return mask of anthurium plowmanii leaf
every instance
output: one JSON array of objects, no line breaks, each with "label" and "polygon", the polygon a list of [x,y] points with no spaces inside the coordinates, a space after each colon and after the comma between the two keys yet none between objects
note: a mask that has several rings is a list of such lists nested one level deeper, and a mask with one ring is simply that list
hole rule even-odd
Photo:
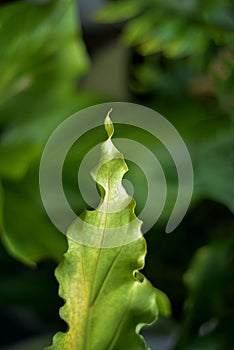
[{"label": "anthurium plowmanii leaf", "polygon": [[[109,138],[102,144],[99,165],[93,170],[92,175],[100,190],[102,200],[96,210],[86,211],[74,221],[67,233],[69,247],[62,262],[61,262],[55,273],[60,285],[59,293],[66,303],[60,310],[60,317],[67,322],[68,328],[67,333],[59,332],[54,336],[52,345],[46,349],[71,350],[139,350],[147,349],[145,342],[139,331],[144,324],[149,324],[156,320],[158,312],[157,301],[157,291],[145,277],[139,272],[144,266],[144,261],[146,253],[146,243],[141,232],[141,222],[134,214],[135,202],[127,193],[122,185],[122,178],[127,169],[123,156],[114,146],[111,139],[114,129],[108,114],[104,124]],[[167,297],[160,291],[159,299],[164,313],[167,314],[169,309]]]}]

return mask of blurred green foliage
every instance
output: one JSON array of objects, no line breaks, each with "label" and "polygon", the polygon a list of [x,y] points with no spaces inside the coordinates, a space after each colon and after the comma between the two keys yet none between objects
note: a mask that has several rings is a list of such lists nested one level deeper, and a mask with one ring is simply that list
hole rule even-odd
[{"label": "blurred green foliage", "polygon": [[220,1],[204,2],[196,0],[186,1],[180,1],[170,0],[166,1],[154,0],[139,1],[135,0],[117,0],[109,4],[106,8],[96,15],[97,21],[108,22],[122,22],[123,28],[121,37],[122,42],[133,47],[134,55],[130,73],[130,89],[137,99],[154,108],[170,119],[182,134],[188,145],[192,156],[195,173],[195,193],[201,197],[211,198],[225,204],[232,212],[234,208],[234,188],[232,184],[234,176],[233,158],[234,138],[233,122],[234,66],[234,9],[231,1]]},{"label": "blurred green foliage", "polygon": [[83,102],[79,97],[76,90],[76,80],[87,70],[88,61],[83,44],[77,33],[74,7],[71,1],[62,0],[41,4],[32,4],[23,2],[2,6],[0,10],[1,23],[0,36],[0,69],[1,73],[0,94],[1,134],[0,155],[1,159],[0,170],[3,185],[4,205],[4,229],[2,235],[5,244],[12,254],[29,264],[40,260],[44,257],[51,257],[59,259],[66,246],[63,238],[50,224],[42,208],[40,201],[38,181],[38,166],[43,147],[45,142],[58,123],[81,107]]},{"label": "blurred green foliage", "polygon": [[232,349],[233,343],[232,329],[234,310],[233,293],[234,295],[233,254],[234,240],[232,236],[232,239],[222,239],[208,246],[204,246],[197,251],[192,261],[191,267],[184,275],[185,282],[189,292],[189,296],[185,305],[186,309],[186,316],[182,333],[181,339],[178,345],[178,349]]},{"label": "blurred green foliage", "polygon": [[[166,236],[163,230],[170,209],[176,195],[177,179],[172,162],[160,144],[136,130],[116,126],[116,137],[136,137],[156,154],[166,170],[168,182],[168,195],[167,206],[157,227],[147,236],[149,253],[145,272],[156,285],[165,290],[172,300],[173,312],[181,326],[177,347],[178,350],[214,350],[233,349],[232,338],[234,281],[233,277],[234,225],[233,221],[234,201],[234,129],[234,8],[232,0],[163,0],[114,0],[96,16],[97,21],[122,24],[122,32],[120,41],[129,51],[128,76],[129,100],[153,108],[168,118],[176,127],[187,144],[192,157],[195,179],[194,194],[189,214],[173,235]],[[96,96],[92,93],[82,91],[77,82],[89,71],[90,63],[79,30],[73,2],[68,0],[55,0],[41,4],[21,1],[0,7],[0,133],[1,137],[0,146],[0,223],[2,243],[9,253],[22,262],[32,265],[46,259],[60,260],[66,248],[65,237],[56,231],[44,212],[40,198],[38,180],[39,163],[44,144],[57,125],[71,114],[84,107],[108,100],[109,96]],[[53,291],[46,301],[46,293],[54,288],[46,277],[36,278],[38,271],[20,267],[3,253],[1,257],[1,278],[0,298],[2,303],[31,306],[40,313],[40,304],[47,305],[43,310],[44,317],[53,297]],[[100,129],[86,134],[78,161],[75,146],[65,163],[64,183],[73,205],[78,213],[85,204],[74,193],[75,183],[71,175],[77,171],[77,165],[90,146],[104,138]],[[134,193],[139,209],[143,208],[145,195],[144,177],[137,167],[131,164],[132,168],[127,176],[138,190]],[[8,290],[18,290],[22,297],[18,297]],[[27,283],[34,284],[35,288],[29,292]],[[182,284],[182,274],[188,269],[184,276],[185,285]],[[182,317],[182,305],[186,297],[187,297]],[[46,290],[41,294],[41,283]]]},{"label": "blurred green foliage", "polygon": [[138,0],[119,0],[112,3],[96,16],[97,20],[104,22],[117,22],[131,19],[125,23],[122,39],[122,41],[128,45],[136,46],[140,53],[146,55],[158,52],[163,51],[166,56],[173,58],[191,54],[198,55],[210,44],[210,39],[219,45],[233,43],[233,32],[234,28],[233,17],[233,3],[229,0],[205,1],[193,0],[182,1],[176,0],[168,0],[164,1],[158,0],[147,0],[143,2]]}]

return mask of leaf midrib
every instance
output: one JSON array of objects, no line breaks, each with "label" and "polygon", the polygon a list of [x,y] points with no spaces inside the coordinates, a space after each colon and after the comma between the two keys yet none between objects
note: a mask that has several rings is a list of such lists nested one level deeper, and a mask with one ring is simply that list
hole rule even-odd
[{"label": "leaf midrib", "polygon": [[[91,296],[89,300],[88,311],[87,319],[87,323],[86,327],[87,331],[86,333],[87,335],[85,339],[85,344],[84,350],[89,350],[89,344],[90,324],[91,318],[93,299],[94,293],[97,276],[98,268],[100,261],[101,252],[104,249],[100,248],[99,251],[95,266],[96,266],[94,273],[94,281],[92,289],[90,294]],[[102,245],[104,238],[107,224],[108,212],[110,196],[110,180],[111,168],[112,166],[110,162],[108,162],[108,185],[107,202],[104,220],[104,224],[101,243]],[[97,296],[99,293],[98,291]]]}]

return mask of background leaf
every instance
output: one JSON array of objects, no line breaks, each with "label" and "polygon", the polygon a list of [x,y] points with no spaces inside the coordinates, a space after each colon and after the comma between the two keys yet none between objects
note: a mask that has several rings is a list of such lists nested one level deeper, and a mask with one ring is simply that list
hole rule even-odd
[{"label": "background leaf", "polygon": [[6,247],[11,254],[25,263],[33,264],[46,257],[59,260],[66,248],[65,239],[50,223],[43,209],[40,199],[38,176],[39,163],[45,142],[56,126],[69,115],[87,104],[86,97],[80,99],[76,91],[76,82],[86,70],[88,66],[87,56],[77,28],[74,2],[67,0],[59,0],[41,4],[37,3],[19,2],[0,7],[1,24],[0,33],[0,69],[1,73],[0,92],[0,124],[1,132],[0,155],[1,159],[0,170],[5,198],[3,211],[4,221],[4,227],[2,231],[2,239]]}]

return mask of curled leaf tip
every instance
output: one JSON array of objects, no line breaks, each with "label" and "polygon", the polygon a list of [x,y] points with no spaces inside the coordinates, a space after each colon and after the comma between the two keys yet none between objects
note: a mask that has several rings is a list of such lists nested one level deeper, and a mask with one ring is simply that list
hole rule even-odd
[{"label": "curled leaf tip", "polygon": [[105,120],[105,129],[109,138],[111,138],[113,136],[114,132],[114,127],[112,121],[110,117],[110,113],[112,112],[112,107],[108,112],[106,117]]}]

